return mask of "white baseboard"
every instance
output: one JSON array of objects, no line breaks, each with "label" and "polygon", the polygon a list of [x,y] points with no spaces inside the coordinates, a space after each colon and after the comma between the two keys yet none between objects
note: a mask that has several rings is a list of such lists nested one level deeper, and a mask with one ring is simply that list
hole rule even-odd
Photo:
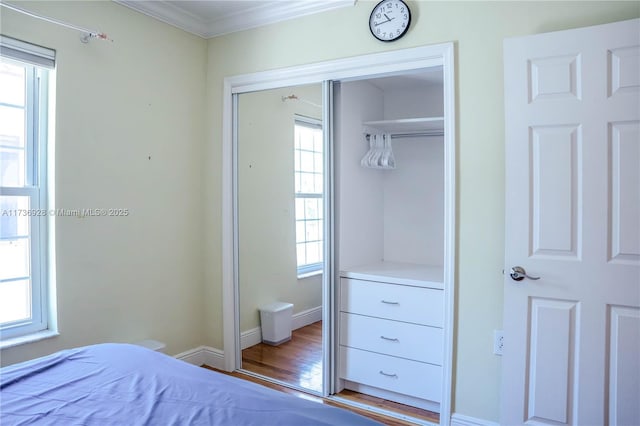
[{"label": "white baseboard", "polygon": [[173,357],[194,365],[200,366],[204,364],[204,346],[199,346],[201,347],[195,348],[175,355]]},{"label": "white baseboard", "polygon": [[255,345],[261,343],[262,339],[261,330],[260,326],[255,328],[251,329],[241,333],[240,341],[241,343],[241,351],[247,348]]},{"label": "white baseboard", "polygon": [[314,323],[322,320],[322,306],[312,308],[297,313],[292,316],[292,331]]},{"label": "white baseboard", "polygon": [[210,347],[206,347],[204,355],[204,364],[217,369],[224,370],[225,366],[224,352],[219,349]]},{"label": "white baseboard", "polygon": [[456,413],[452,413],[451,420],[450,426],[499,426],[499,423],[472,417]]},{"label": "white baseboard", "polygon": [[[292,331],[322,320],[322,306],[319,306],[296,313],[292,315]],[[243,332],[242,331],[240,340],[242,350],[255,345],[262,341],[261,328],[257,327]]]},{"label": "white baseboard", "polygon": [[197,366],[207,365],[211,367],[223,370],[224,368],[224,352],[218,349],[206,346],[200,346],[200,347],[189,350],[176,355],[173,357]]}]

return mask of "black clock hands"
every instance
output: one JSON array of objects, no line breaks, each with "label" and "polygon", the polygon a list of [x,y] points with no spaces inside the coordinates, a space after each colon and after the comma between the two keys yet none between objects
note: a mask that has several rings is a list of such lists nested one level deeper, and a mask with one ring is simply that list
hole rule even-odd
[{"label": "black clock hands", "polygon": [[393,18],[389,18],[387,14],[384,14],[384,15],[387,19],[386,21],[378,22],[375,23],[375,26],[378,26],[385,23],[392,21],[392,20],[396,18],[395,17]]}]

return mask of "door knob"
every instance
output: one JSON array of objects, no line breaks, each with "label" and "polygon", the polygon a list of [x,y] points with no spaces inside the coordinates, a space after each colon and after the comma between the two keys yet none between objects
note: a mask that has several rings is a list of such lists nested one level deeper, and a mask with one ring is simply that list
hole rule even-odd
[{"label": "door knob", "polygon": [[525,278],[527,278],[533,280],[539,280],[540,278],[541,277],[537,277],[531,276],[527,274],[525,269],[520,266],[515,266],[511,268],[510,275],[513,280],[517,281],[521,281]]}]

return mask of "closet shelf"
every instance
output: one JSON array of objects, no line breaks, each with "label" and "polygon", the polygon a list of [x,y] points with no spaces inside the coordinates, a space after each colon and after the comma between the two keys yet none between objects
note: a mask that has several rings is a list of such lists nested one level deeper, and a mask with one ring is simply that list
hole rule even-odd
[{"label": "closet shelf", "polygon": [[363,122],[364,127],[385,133],[402,133],[435,132],[444,132],[444,117],[423,117],[421,118],[413,118],[390,120],[373,121]]},{"label": "closet shelf", "polygon": [[340,272],[340,276],[350,278],[372,281],[377,281],[393,283],[403,285],[440,289],[444,289],[444,268],[440,266],[425,265],[395,262],[380,262],[361,266],[346,268]]}]

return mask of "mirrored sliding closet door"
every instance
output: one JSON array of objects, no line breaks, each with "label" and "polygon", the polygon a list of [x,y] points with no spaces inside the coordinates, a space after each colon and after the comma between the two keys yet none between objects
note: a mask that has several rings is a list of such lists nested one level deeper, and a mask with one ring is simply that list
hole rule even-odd
[{"label": "mirrored sliding closet door", "polygon": [[323,348],[322,339],[324,199],[324,166],[322,109],[322,84],[307,85],[242,93],[236,97],[236,170],[238,278],[240,348],[242,352],[241,367],[246,372],[267,377],[315,393],[323,393]]}]

